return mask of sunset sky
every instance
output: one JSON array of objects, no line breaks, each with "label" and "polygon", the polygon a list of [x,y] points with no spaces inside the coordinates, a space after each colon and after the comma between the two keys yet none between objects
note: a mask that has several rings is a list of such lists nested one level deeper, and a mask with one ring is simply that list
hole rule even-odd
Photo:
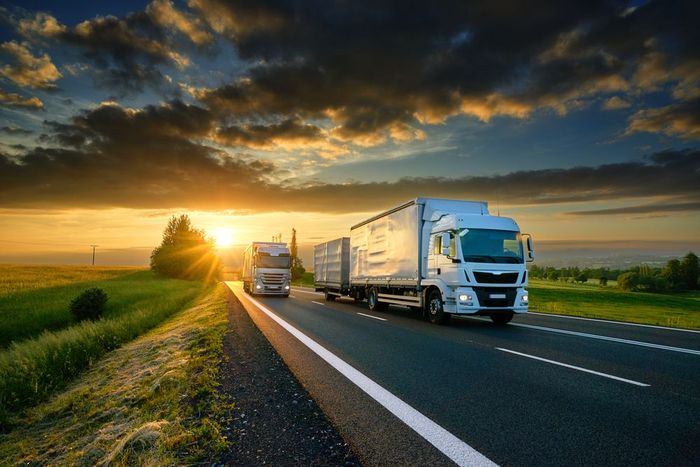
[{"label": "sunset sky", "polygon": [[287,241],[294,226],[306,256],[313,243],[348,234],[350,225],[378,211],[418,196],[486,200],[493,211],[512,217],[542,245],[600,244],[613,251],[633,245],[662,249],[700,248],[700,3],[696,1],[608,2],[457,1],[453,2],[156,0],[148,2],[0,2],[0,262],[82,262],[94,243],[107,255],[99,258],[113,264],[145,264],[170,215],[189,212],[195,224],[210,232],[229,232],[236,246],[281,232]]}]

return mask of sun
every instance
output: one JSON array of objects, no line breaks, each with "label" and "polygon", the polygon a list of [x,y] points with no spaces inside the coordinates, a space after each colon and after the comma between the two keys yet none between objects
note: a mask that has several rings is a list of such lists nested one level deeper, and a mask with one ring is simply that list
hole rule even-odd
[{"label": "sun", "polygon": [[225,248],[229,247],[233,245],[233,230],[229,228],[217,228],[210,231],[210,235],[214,240],[215,246],[218,248]]}]

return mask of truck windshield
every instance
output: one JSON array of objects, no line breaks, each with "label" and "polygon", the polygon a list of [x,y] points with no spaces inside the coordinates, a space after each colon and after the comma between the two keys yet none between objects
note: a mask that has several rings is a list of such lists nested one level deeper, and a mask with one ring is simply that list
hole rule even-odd
[{"label": "truck windshield", "polygon": [[290,256],[271,256],[264,254],[258,253],[256,258],[255,265],[260,268],[275,268],[288,269],[290,266]]},{"label": "truck windshield", "polygon": [[515,231],[483,229],[460,229],[459,234],[464,260],[468,262],[489,263],[524,263],[522,245],[520,233]]}]

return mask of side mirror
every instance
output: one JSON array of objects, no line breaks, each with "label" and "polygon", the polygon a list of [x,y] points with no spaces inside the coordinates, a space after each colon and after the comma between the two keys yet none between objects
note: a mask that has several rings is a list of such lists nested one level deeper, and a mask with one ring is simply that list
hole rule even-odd
[{"label": "side mirror", "polygon": [[533,262],[534,260],[534,248],[532,236],[529,234],[522,234],[522,236],[525,242],[526,250],[526,261],[529,262]]},{"label": "side mirror", "polygon": [[450,234],[446,232],[442,234],[441,242],[442,248],[442,255],[447,256],[449,256],[450,252]]}]

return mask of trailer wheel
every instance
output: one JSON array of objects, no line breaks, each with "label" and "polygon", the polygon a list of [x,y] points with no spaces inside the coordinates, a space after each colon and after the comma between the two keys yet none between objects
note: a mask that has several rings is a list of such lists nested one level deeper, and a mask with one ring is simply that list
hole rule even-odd
[{"label": "trailer wheel", "polygon": [[444,307],[440,291],[436,289],[430,292],[426,306],[427,316],[430,322],[434,324],[445,324],[449,321],[450,315],[444,312]]},{"label": "trailer wheel", "polygon": [[385,311],[389,308],[387,303],[382,303],[378,301],[378,293],[377,289],[373,287],[369,291],[367,298],[368,306],[369,310],[374,311]]},{"label": "trailer wheel", "polygon": [[326,301],[333,301],[335,300],[335,296],[330,293],[328,289],[324,289],[324,297]]},{"label": "trailer wheel", "polygon": [[513,315],[512,311],[511,313],[497,314],[491,315],[490,317],[494,324],[498,326],[502,326],[505,325],[512,320],[513,316]]}]

